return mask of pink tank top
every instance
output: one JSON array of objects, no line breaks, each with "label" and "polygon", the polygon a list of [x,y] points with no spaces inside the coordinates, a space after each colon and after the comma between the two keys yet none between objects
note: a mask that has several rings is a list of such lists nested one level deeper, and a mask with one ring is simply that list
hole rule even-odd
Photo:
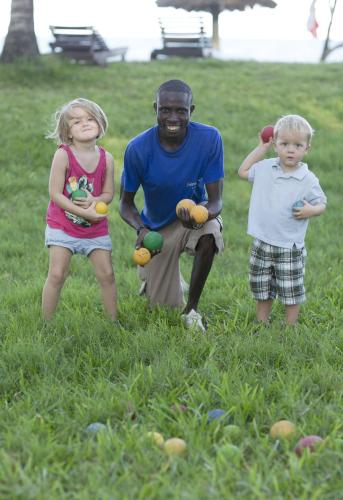
[{"label": "pink tank top", "polygon": [[[74,190],[83,188],[87,190],[95,197],[99,196],[102,192],[105,178],[106,168],[106,151],[101,147],[99,147],[100,156],[98,164],[94,172],[86,172],[78,162],[71,149],[68,145],[62,144],[59,147],[65,150],[68,156],[69,165],[67,170],[63,194],[70,199]],[[92,224],[82,218],[67,212],[50,200],[47,211],[46,222],[49,227],[62,230],[69,235],[78,238],[93,238],[109,234],[108,227],[108,222],[107,217],[98,223]]]}]

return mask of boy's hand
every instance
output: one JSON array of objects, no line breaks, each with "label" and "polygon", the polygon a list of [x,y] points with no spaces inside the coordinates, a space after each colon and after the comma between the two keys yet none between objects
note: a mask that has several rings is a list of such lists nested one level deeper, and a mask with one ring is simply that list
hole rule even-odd
[{"label": "boy's hand", "polygon": [[263,155],[263,157],[268,150],[273,144],[273,137],[270,137],[268,141],[269,142],[264,142],[261,137],[260,135],[259,138],[259,142],[258,149],[259,147]]},{"label": "boy's hand", "polygon": [[315,214],[314,206],[309,203],[304,199],[302,201],[304,205],[303,207],[299,208],[294,208],[293,211],[293,215],[295,219],[299,220],[308,218]]}]

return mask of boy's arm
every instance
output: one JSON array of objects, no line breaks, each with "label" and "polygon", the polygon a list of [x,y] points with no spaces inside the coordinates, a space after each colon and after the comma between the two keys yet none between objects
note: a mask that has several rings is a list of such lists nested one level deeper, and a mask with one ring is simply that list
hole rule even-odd
[{"label": "boy's arm", "polygon": [[302,200],[304,204],[305,205],[301,208],[293,210],[294,214],[294,218],[299,220],[321,215],[325,210],[326,208],[326,204],[324,203],[320,203],[315,205],[309,204],[306,200]]},{"label": "boy's arm", "polygon": [[261,139],[259,144],[244,160],[238,170],[238,174],[240,178],[244,179],[248,179],[249,171],[252,166],[257,162],[263,159],[267,151],[273,142],[271,137],[268,143],[264,143]]}]

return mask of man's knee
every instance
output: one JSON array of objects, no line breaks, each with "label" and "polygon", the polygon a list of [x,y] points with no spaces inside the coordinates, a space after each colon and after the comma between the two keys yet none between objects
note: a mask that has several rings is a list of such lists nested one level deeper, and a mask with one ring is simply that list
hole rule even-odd
[{"label": "man's knee", "polygon": [[216,249],[215,240],[214,236],[211,234],[206,234],[201,237],[200,238],[196,247],[196,248],[197,253],[199,251],[211,253],[215,253]]}]

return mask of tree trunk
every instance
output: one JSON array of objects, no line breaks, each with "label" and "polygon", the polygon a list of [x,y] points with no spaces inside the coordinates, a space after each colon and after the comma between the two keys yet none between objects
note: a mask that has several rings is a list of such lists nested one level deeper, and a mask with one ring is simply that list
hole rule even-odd
[{"label": "tree trunk", "polygon": [[332,6],[331,9],[331,16],[328,28],[326,39],[324,43],[322,54],[320,60],[321,62],[325,61],[325,60],[329,54],[330,53],[336,48],[341,47],[341,43],[340,45],[336,47],[330,48],[330,33],[333,20],[337,1],[338,0],[334,0],[333,8]]},{"label": "tree trunk", "polygon": [[34,29],[33,4],[33,0],[12,0],[11,7],[11,17],[8,32],[4,44],[3,51],[1,57],[2,62],[10,62],[19,57],[33,58],[39,56],[39,51]]},{"label": "tree trunk", "polygon": [[219,27],[219,17],[220,11],[219,6],[214,6],[211,8],[212,20],[212,45],[214,49],[219,50],[220,48]]}]

